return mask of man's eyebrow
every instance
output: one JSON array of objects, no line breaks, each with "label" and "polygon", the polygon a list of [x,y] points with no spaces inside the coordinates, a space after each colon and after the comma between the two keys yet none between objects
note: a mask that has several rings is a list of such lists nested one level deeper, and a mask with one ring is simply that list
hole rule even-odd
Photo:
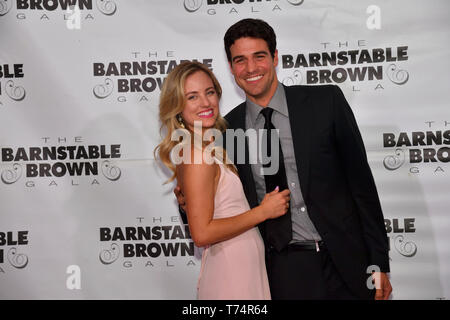
[{"label": "man's eyebrow", "polygon": [[[266,55],[270,54],[266,51],[259,51],[252,53],[252,55]],[[232,61],[235,62],[235,60],[245,57],[243,55],[239,55],[234,57],[233,56]]]},{"label": "man's eyebrow", "polygon": [[236,56],[232,58],[232,62],[235,62],[235,60],[245,57],[243,55],[239,55],[237,56]]},{"label": "man's eyebrow", "polygon": [[255,55],[260,55],[261,54],[268,55],[268,52],[266,51],[259,51],[252,54]]}]

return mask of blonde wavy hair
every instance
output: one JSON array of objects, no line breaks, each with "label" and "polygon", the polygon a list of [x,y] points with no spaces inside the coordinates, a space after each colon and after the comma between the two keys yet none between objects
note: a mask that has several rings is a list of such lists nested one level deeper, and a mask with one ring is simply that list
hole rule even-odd
[{"label": "blonde wavy hair", "polygon": [[[176,167],[172,162],[170,156],[172,150],[180,141],[172,141],[172,133],[178,129],[188,129],[193,136],[195,134],[176,119],[183,111],[186,103],[186,99],[184,91],[184,87],[187,77],[199,71],[203,72],[209,76],[213,82],[214,88],[220,101],[222,94],[222,89],[217,79],[209,68],[203,64],[198,62],[188,62],[181,63],[170,72],[164,82],[161,90],[159,106],[159,116],[161,123],[160,133],[162,138],[161,143],[155,148],[154,153],[155,159],[159,158],[165,166],[169,168],[174,173],[166,183],[173,181],[176,177]],[[227,126],[225,119],[219,114],[213,128],[223,132],[226,130]],[[229,160],[223,148],[223,159],[219,159],[233,172],[238,173],[235,167]],[[164,129],[166,129],[165,135],[163,135]]]}]

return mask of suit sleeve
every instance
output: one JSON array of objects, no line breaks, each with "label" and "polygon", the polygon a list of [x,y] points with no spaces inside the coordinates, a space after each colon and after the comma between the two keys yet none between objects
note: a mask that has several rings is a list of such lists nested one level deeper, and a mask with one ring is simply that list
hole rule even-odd
[{"label": "suit sleeve", "polygon": [[342,162],[349,187],[360,218],[363,237],[367,248],[369,252],[369,261],[370,265],[377,265],[382,272],[389,272],[389,243],[385,228],[383,215],[376,187],[371,170],[368,163],[364,144],[353,113],[342,92],[338,86],[333,86],[335,130],[336,135],[337,151]]}]

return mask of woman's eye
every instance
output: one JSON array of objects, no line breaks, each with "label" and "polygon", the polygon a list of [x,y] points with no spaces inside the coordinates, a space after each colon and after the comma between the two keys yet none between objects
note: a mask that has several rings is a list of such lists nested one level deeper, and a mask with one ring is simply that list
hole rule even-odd
[{"label": "woman's eye", "polygon": [[197,96],[188,96],[188,100],[194,100],[196,97]]},{"label": "woman's eye", "polygon": [[209,95],[214,95],[216,92],[213,90],[209,91],[206,93]]}]

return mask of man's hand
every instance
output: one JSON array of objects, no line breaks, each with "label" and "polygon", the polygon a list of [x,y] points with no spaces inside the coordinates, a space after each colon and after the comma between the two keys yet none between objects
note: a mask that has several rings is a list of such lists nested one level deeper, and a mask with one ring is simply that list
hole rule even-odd
[{"label": "man's hand", "polygon": [[392,288],[388,277],[386,273],[382,272],[373,272],[372,276],[375,282],[376,293],[375,294],[375,300],[388,300],[389,297],[392,291]]},{"label": "man's hand", "polygon": [[177,199],[177,201],[179,205],[183,211],[186,211],[186,205],[184,196],[182,192],[181,193],[181,188],[177,185],[173,191]]}]

